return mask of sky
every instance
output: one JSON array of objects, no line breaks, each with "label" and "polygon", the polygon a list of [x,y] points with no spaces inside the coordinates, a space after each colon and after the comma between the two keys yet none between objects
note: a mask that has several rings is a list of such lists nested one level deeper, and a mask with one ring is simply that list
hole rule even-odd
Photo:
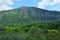
[{"label": "sky", "polygon": [[0,0],[0,11],[7,10],[15,9],[16,8],[24,6],[33,7],[35,7],[48,10],[60,11],[60,0]]}]

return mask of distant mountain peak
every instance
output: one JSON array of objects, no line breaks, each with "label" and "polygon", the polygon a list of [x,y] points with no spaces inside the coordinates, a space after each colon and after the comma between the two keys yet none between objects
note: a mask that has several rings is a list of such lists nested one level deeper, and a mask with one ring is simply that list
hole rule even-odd
[{"label": "distant mountain peak", "polygon": [[48,22],[52,21],[50,22],[55,21],[60,21],[60,12],[56,11],[52,11],[41,9],[42,8],[32,7],[22,6],[22,7],[11,10],[1,11],[0,14],[0,22],[3,23],[9,23],[7,22],[12,23],[28,23],[41,22],[47,22],[50,21]]}]

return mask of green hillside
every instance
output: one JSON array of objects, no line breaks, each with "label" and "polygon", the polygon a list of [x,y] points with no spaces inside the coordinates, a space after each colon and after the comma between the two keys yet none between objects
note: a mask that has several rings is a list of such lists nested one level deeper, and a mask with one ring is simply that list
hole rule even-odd
[{"label": "green hillside", "polygon": [[34,7],[21,7],[16,9],[5,11],[1,11],[0,14],[0,23],[4,23],[2,24],[7,23],[29,23],[42,22],[49,22],[56,21],[60,21],[60,12],[54,11],[50,11],[41,9]]},{"label": "green hillside", "polygon": [[34,7],[24,7],[26,6],[18,8],[12,10],[0,11],[0,40],[60,40],[60,12],[55,11],[51,11],[38,8]]}]

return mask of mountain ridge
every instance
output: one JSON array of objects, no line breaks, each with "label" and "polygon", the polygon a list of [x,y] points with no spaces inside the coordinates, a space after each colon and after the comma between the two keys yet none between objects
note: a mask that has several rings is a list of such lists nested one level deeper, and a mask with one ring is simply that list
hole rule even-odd
[{"label": "mountain ridge", "polygon": [[1,11],[0,14],[0,23],[28,23],[41,22],[46,22],[50,21],[51,22],[56,21],[60,21],[60,12],[56,11],[52,11],[40,9],[41,8],[31,7],[22,7],[20,8],[19,8],[11,10]]},{"label": "mountain ridge", "polygon": [[36,8],[42,10],[53,12],[60,12],[60,11],[52,10],[43,9],[41,8],[33,7],[21,6],[23,7],[13,8],[15,9],[6,10],[0,11],[1,12],[5,11],[9,11],[16,10],[22,8]]}]

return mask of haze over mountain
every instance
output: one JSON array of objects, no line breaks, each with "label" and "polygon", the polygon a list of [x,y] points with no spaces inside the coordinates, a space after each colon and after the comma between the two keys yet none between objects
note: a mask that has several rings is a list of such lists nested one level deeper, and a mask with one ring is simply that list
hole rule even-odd
[{"label": "haze over mountain", "polygon": [[54,11],[50,11],[38,8],[34,7],[28,7],[24,6],[16,9],[4,11],[0,11],[0,24],[3,23],[3,24],[6,23],[31,23],[38,22],[42,22],[47,21],[45,22],[52,21],[60,21],[60,12]]}]

